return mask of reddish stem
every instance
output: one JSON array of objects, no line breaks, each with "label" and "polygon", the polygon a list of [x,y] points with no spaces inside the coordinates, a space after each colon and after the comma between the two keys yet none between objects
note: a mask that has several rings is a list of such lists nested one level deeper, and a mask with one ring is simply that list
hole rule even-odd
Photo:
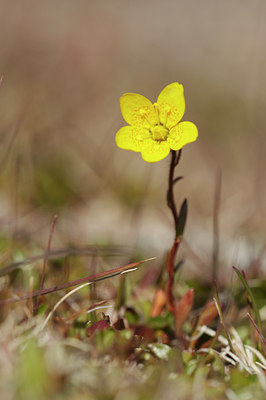
[{"label": "reddish stem", "polygon": [[174,220],[175,226],[175,239],[171,249],[168,254],[167,259],[166,267],[168,274],[168,281],[166,287],[167,302],[169,311],[175,316],[176,307],[175,302],[173,291],[174,283],[174,265],[175,259],[181,240],[181,238],[177,236],[179,215],[177,211],[174,196],[174,185],[175,181],[174,176],[175,167],[178,165],[181,155],[181,149],[179,152],[173,151],[171,153],[172,156],[170,166],[168,184],[167,201],[168,205],[172,212]]},{"label": "reddish stem", "polygon": [[176,238],[168,254],[167,259],[166,267],[168,274],[168,281],[166,286],[167,302],[169,311],[175,315],[175,309],[176,309],[175,305],[175,301],[173,293],[174,281],[174,263],[175,259],[179,246],[180,242],[180,238]]}]

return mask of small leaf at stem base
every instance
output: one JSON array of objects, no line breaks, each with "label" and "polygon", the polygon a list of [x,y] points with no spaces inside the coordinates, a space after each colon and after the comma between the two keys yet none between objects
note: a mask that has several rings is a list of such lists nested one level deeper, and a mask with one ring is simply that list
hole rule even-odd
[{"label": "small leaf at stem base", "polygon": [[182,178],[183,180],[183,176],[178,176],[180,177],[176,177],[173,181],[173,185],[174,184],[181,180]]},{"label": "small leaf at stem base", "polygon": [[188,206],[187,199],[185,199],[182,204],[180,208],[178,222],[176,229],[176,237],[182,237],[185,227],[187,218],[187,214]]}]

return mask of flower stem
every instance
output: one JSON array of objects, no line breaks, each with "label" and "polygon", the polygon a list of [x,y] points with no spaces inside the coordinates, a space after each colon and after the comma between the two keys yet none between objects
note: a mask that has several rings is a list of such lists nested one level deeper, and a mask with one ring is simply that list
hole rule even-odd
[{"label": "flower stem", "polygon": [[175,235],[174,242],[168,254],[167,258],[166,267],[168,275],[168,281],[166,287],[166,292],[168,308],[171,313],[175,316],[176,308],[175,301],[173,293],[174,279],[174,272],[175,274],[174,265],[175,259],[181,240],[180,236],[178,234],[178,227],[179,215],[176,207],[174,195],[174,185],[177,180],[174,177],[175,168],[178,164],[181,157],[182,149],[177,152],[172,150],[171,155],[172,156],[171,160],[169,172],[168,186],[167,197],[167,203],[173,215],[175,227]]},{"label": "flower stem", "polygon": [[168,279],[167,283],[166,288],[167,303],[169,311],[175,316],[175,312],[176,308],[175,305],[175,301],[173,293],[174,279],[174,272],[175,274],[174,267],[174,263],[175,259],[179,246],[180,242],[180,238],[176,238],[170,250],[169,250],[167,258],[166,267],[168,274]]},{"label": "flower stem", "polygon": [[177,155],[176,151],[172,151],[171,155],[172,155],[169,173],[168,186],[168,190],[167,199],[168,205],[172,212],[174,220],[175,226],[176,229],[178,222],[178,215],[175,202],[174,195],[174,175],[175,167],[177,164],[180,158],[181,154],[181,149]]}]

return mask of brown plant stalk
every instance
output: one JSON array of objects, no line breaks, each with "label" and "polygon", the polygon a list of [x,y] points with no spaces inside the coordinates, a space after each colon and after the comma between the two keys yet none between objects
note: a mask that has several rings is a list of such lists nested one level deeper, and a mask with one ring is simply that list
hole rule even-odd
[{"label": "brown plant stalk", "polygon": [[179,230],[179,215],[176,207],[174,195],[174,184],[183,177],[174,178],[175,167],[177,166],[180,160],[182,149],[177,152],[172,150],[171,155],[172,156],[171,160],[169,172],[168,186],[167,197],[167,203],[173,215],[175,227],[175,236],[173,244],[171,248],[168,253],[166,265],[168,276],[168,280],[166,286],[167,305],[169,310],[175,317],[176,309],[176,305],[173,292],[174,284],[174,279],[175,269],[174,265],[177,252],[181,241],[181,237],[178,232]]}]

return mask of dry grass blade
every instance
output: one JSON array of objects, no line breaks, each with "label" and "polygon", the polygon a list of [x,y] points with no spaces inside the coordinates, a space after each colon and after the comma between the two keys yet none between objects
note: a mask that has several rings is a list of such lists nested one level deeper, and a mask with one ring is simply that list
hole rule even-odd
[{"label": "dry grass blade", "polygon": [[222,325],[224,329],[225,334],[227,338],[231,351],[233,351],[233,347],[231,339],[230,334],[226,327],[222,312],[221,304],[220,303],[218,290],[216,282],[214,281],[215,292],[216,296],[213,300],[217,309],[218,314]]},{"label": "dry grass blade", "polygon": [[16,302],[29,299],[31,297],[41,296],[74,286],[90,282],[90,283],[99,281],[113,277],[132,270],[144,263],[155,259],[155,257],[146,259],[120,267],[89,276],[69,282],[56,286],[49,288],[36,291],[31,294],[29,293],[19,296],[15,298],[11,298],[0,300],[0,304],[4,304]]},{"label": "dry grass blade", "polygon": [[104,307],[105,306],[105,308],[109,306],[106,305],[107,304],[107,300],[103,300],[90,306],[85,308],[86,309],[81,309],[78,311],[66,317],[61,317],[59,320],[65,323],[71,322],[71,321],[75,319],[81,314],[85,312],[85,313],[89,313],[100,307]]},{"label": "dry grass blade", "polygon": [[61,249],[50,251],[48,255],[44,254],[33,256],[21,261],[15,262],[6,266],[6,267],[0,269],[0,277],[5,275],[13,271],[18,268],[22,268],[22,267],[36,262],[42,260],[46,257],[50,260],[51,259],[57,259],[63,257],[77,257],[84,256],[107,255],[120,255],[122,251],[123,251],[121,247],[117,246],[100,246],[102,247],[94,246],[87,246],[84,248],[79,248]]},{"label": "dry grass blade", "polygon": [[227,331],[223,317],[220,305],[216,298],[213,298],[213,300],[217,308],[218,313],[220,318],[220,320],[224,329],[224,331],[231,349],[233,348],[229,332]]},{"label": "dry grass blade", "polygon": [[252,317],[248,312],[247,315],[253,325],[261,339],[264,345],[266,345],[266,340],[263,335],[261,331],[259,329],[257,325]]},{"label": "dry grass blade", "polygon": [[[39,286],[39,291],[42,290],[43,287],[45,274],[47,262],[47,258],[49,254],[52,240],[53,232],[54,232],[55,224],[57,219],[57,215],[56,214],[53,218],[53,219],[50,231],[48,243],[43,262],[43,267],[40,281]],[[38,314],[40,297],[38,296],[37,296],[35,309],[34,312],[36,316]]]},{"label": "dry grass blade", "polygon": [[[79,290],[84,287],[89,285],[93,283],[94,282],[87,282],[75,288],[65,295],[58,301],[50,312],[41,326],[40,330],[43,330],[47,324],[49,320],[54,312],[66,299]],[[97,306],[88,311],[88,312],[92,312],[97,309],[106,308],[108,308],[108,306]]]}]

